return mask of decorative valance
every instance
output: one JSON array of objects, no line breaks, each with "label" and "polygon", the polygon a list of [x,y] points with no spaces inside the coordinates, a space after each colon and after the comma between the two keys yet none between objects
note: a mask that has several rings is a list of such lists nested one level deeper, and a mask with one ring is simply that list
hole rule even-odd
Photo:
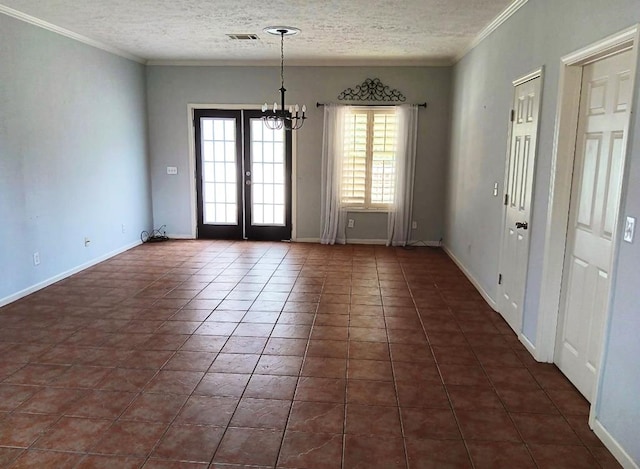
[{"label": "decorative valance", "polygon": [[355,88],[348,88],[341,92],[338,97],[338,100],[359,101],[397,102],[406,102],[406,97],[398,89],[392,89],[388,86],[384,84],[377,78],[372,79],[368,78],[359,85],[355,86]]}]

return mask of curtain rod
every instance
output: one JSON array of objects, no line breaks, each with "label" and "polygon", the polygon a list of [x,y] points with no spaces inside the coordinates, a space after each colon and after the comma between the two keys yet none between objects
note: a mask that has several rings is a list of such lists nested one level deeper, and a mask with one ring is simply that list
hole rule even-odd
[{"label": "curtain rod", "polygon": [[[390,106],[394,106],[402,104],[403,103],[398,103],[400,104],[345,104],[348,106],[372,106],[379,107]],[[419,107],[427,108],[427,103],[425,102],[423,103],[415,104]],[[315,107],[321,107],[326,105],[328,103],[323,103],[317,102]]]}]

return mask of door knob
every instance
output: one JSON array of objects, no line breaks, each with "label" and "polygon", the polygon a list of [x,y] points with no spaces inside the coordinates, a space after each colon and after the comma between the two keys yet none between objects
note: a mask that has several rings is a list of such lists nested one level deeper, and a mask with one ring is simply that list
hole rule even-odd
[{"label": "door knob", "polygon": [[521,228],[525,230],[529,229],[528,228],[528,223],[526,222],[516,222],[515,224],[516,228]]}]

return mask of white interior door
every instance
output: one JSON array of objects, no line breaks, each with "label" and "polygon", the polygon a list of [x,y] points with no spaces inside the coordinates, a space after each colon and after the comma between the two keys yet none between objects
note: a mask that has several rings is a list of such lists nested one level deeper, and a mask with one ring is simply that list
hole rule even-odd
[{"label": "white interior door", "polygon": [[529,253],[529,229],[538,127],[541,77],[538,77],[517,85],[515,89],[511,139],[505,182],[505,224],[503,228],[498,295],[498,309],[513,330],[520,333],[522,324],[522,313]]},{"label": "white interior door", "polygon": [[584,66],[583,72],[570,208],[555,356],[554,360],[563,373],[567,376],[587,399],[592,399],[603,340],[604,327],[609,296],[611,267],[615,239],[622,178],[631,93],[631,52],[627,51]]}]

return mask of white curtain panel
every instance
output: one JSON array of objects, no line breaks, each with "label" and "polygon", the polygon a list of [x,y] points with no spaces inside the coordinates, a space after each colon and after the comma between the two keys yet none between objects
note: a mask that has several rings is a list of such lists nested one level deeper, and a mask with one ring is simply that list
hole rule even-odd
[{"label": "white curtain panel", "polygon": [[398,135],[396,154],[396,170],[395,203],[388,213],[387,245],[404,246],[409,242],[411,234],[412,210],[415,164],[417,149],[417,137],[418,105],[401,105],[396,108],[397,115]]},{"label": "white curtain panel", "polygon": [[339,226],[344,226],[346,212],[343,208],[341,202],[342,167],[344,148],[343,140],[345,117],[349,111],[347,106],[335,104],[325,104],[324,109],[324,123],[322,159],[321,230],[321,244],[335,244]]}]

